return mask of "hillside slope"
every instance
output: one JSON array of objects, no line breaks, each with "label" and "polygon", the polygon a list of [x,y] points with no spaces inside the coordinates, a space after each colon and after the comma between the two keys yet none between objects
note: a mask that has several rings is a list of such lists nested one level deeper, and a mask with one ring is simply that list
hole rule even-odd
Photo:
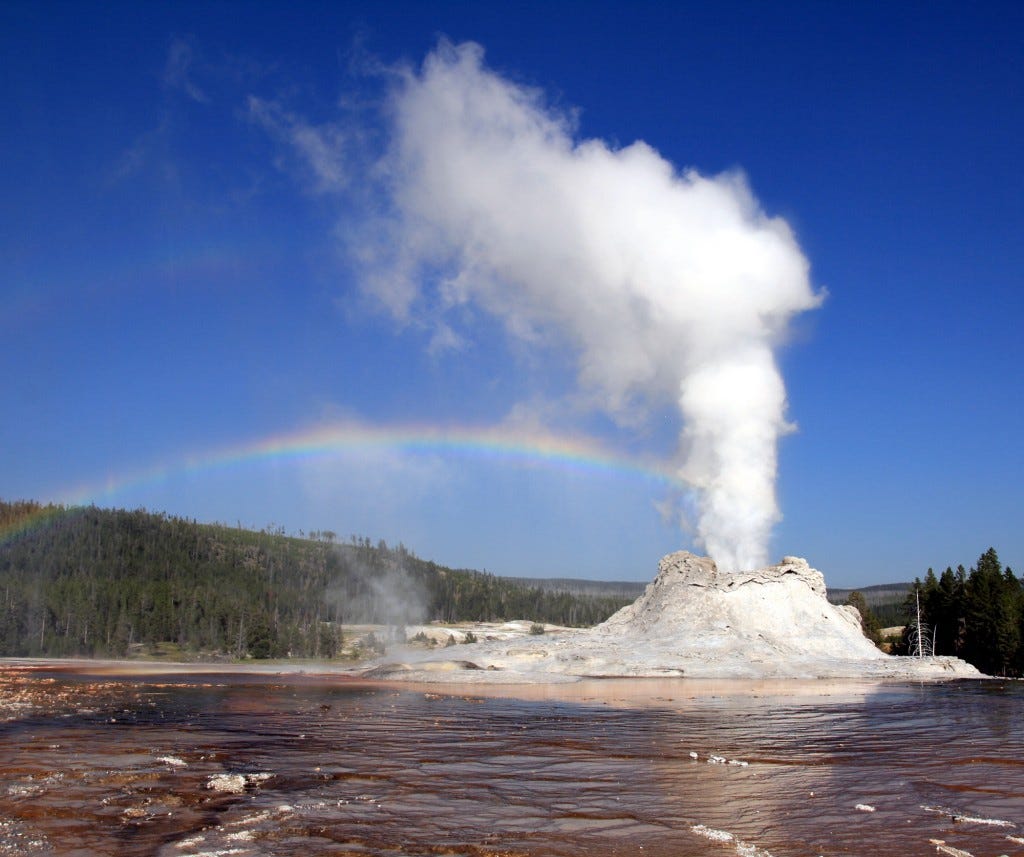
[{"label": "hillside slope", "polygon": [[525,619],[579,627],[600,622],[631,599],[549,591],[470,570],[451,569],[420,559],[405,549],[356,538],[339,545],[330,533],[302,539],[276,532],[244,530],[147,512],[0,502],[0,656],[119,655],[169,642],[186,652],[206,655],[331,657],[337,653],[346,623],[377,623],[395,625],[427,621],[487,621]]}]

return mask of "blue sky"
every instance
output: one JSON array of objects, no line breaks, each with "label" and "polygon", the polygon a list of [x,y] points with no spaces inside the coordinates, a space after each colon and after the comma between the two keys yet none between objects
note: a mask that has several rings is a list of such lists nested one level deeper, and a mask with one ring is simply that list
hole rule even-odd
[{"label": "blue sky", "polygon": [[[1024,319],[1024,9],[1015,3],[679,3],[482,3],[116,4],[7,3],[0,8],[0,91],[6,114],[0,129],[0,401],[0,496],[147,508],[209,520],[382,537],[439,562],[509,574],[645,579],[668,550],[695,547],[695,535],[678,526],[678,490],[652,475],[678,466],[679,411],[656,397],[630,410],[596,406],[572,335],[525,338],[510,332],[516,286],[438,312],[387,310],[352,249],[369,215],[392,206],[375,175],[395,133],[387,108],[442,40],[482,45],[487,75],[536,93],[545,115],[572,116],[572,140],[600,140],[613,153],[641,139],[677,170],[713,177],[741,170],[762,211],[789,223],[821,307],[794,312],[775,352],[796,431],[780,438],[776,495],[783,519],[771,529],[769,556],[804,555],[835,587],[899,580],[976,559],[991,544],[1018,572],[1024,566],[1021,323]],[[334,427],[340,437],[454,434],[480,443],[343,443],[316,452],[308,433]]]}]

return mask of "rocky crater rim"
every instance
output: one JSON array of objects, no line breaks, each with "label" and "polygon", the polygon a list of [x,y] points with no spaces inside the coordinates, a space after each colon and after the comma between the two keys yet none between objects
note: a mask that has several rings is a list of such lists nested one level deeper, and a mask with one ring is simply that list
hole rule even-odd
[{"label": "rocky crater rim", "polygon": [[672,583],[729,591],[748,584],[765,584],[784,581],[801,581],[814,592],[822,596],[826,596],[826,588],[823,574],[810,566],[805,558],[794,556],[786,556],[777,564],[750,571],[721,571],[710,557],[702,557],[687,551],[677,551],[662,558],[659,563],[658,575],[652,585]]}]

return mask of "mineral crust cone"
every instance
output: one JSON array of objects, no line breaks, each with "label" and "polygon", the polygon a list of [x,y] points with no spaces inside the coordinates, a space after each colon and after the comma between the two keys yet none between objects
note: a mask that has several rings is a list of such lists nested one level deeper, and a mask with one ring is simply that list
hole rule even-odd
[{"label": "mineral crust cone", "polygon": [[389,670],[389,664],[376,665],[374,674],[419,680],[507,682],[562,681],[583,677],[682,676],[705,678],[887,678],[939,679],[975,677],[982,675],[967,663],[952,657],[919,658],[895,657],[881,652],[863,634],[856,608],[828,603],[823,575],[799,557],[786,557],[778,564],[749,572],[721,572],[712,559],[680,550],[661,559],[657,576],[640,598],[591,630],[566,630],[560,634],[483,643],[461,649],[460,656],[471,660],[477,670],[439,670],[436,662],[445,657],[438,651]]},{"label": "mineral crust cone", "polygon": [[800,557],[786,557],[778,564],[750,572],[720,572],[712,559],[680,550],[661,559],[657,576],[640,598],[597,627],[597,633],[669,640],[691,655],[743,657],[754,660],[772,660],[781,655],[808,656],[846,660],[883,660],[888,658],[864,636],[856,608],[829,604],[823,575]]}]

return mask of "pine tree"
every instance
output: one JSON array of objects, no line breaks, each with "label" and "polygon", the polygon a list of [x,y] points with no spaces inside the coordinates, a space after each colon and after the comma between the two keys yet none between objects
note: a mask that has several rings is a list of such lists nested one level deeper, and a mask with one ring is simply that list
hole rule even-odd
[{"label": "pine tree", "polygon": [[937,654],[950,655],[957,655],[961,653],[964,641],[964,597],[963,586],[949,566],[940,577],[934,600],[930,606],[931,618],[935,630],[936,650]]},{"label": "pine tree", "polygon": [[877,646],[881,640],[880,624],[874,613],[868,605],[864,595],[860,591],[854,590],[847,596],[847,604],[856,608],[860,616],[862,632]]},{"label": "pine tree", "polygon": [[1019,583],[1011,571],[1005,574],[995,549],[989,548],[979,559],[976,567],[971,570],[965,586],[965,657],[982,671],[991,674],[1007,675],[1015,671],[1020,659],[1021,633],[1020,624],[1021,599]]}]

